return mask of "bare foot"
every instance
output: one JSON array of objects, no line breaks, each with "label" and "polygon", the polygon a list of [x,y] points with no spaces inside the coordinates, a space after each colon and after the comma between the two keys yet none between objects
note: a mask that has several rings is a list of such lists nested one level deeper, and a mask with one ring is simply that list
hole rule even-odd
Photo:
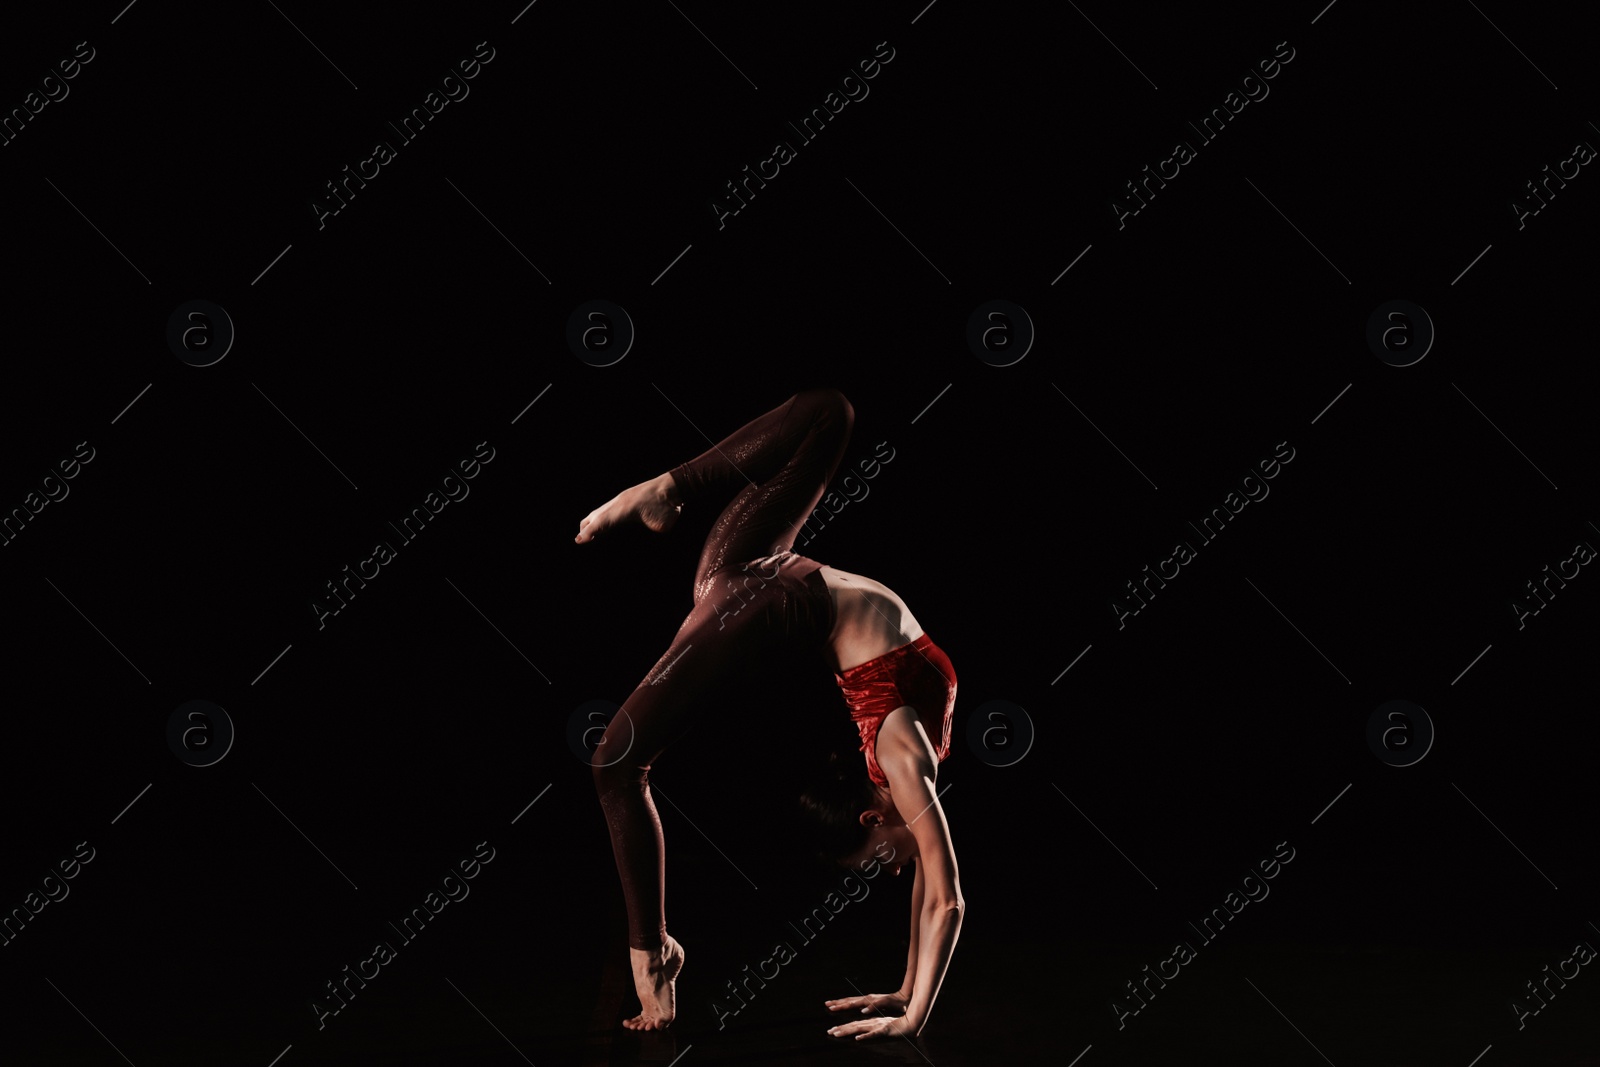
[{"label": "bare foot", "polygon": [[665,1030],[675,1019],[675,980],[683,965],[685,954],[680,944],[669,935],[660,949],[653,952],[630,949],[636,991],[643,1009],[640,1014],[623,1022],[624,1027],[633,1030]]},{"label": "bare foot", "polygon": [[678,519],[682,505],[677,499],[676,485],[669,474],[664,474],[625,490],[592,512],[582,520],[575,542],[581,544],[590,542],[613,526],[636,520],[652,531],[662,533],[670,529]]}]

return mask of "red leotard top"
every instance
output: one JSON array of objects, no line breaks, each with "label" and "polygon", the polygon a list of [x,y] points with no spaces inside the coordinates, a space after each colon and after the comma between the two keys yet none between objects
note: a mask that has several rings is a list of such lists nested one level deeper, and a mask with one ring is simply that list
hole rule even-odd
[{"label": "red leotard top", "polygon": [[914,708],[936,750],[936,757],[941,763],[948,755],[957,683],[953,665],[926,633],[912,642],[835,675],[859,731],[870,779],[881,786],[890,784],[875,758],[875,742],[884,717],[899,707],[908,705]]}]

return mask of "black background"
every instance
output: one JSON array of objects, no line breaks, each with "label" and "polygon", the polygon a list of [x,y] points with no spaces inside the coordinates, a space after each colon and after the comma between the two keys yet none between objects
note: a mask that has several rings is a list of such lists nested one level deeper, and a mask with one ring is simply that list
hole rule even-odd
[{"label": "black background", "polygon": [[[1597,532],[1589,390],[1596,197],[1587,166],[1520,229],[1511,205],[1524,184],[1596,138],[1592,64],[1571,10],[1450,5],[1403,16],[1383,4],[1082,7],[859,5],[481,4],[345,12],[146,1],[36,13],[0,38],[0,107],[12,108],[83,39],[96,56],[0,153],[6,199],[7,349],[0,508],[10,513],[81,440],[95,457],[2,551],[9,747],[1,908],[9,912],[82,840],[96,858],[0,952],[8,1063],[396,1062],[818,1061],[877,1055],[914,1062],[1218,1060],[1291,1063],[1592,1063],[1597,980],[1583,973],[1519,1030],[1510,1000],[1599,931],[1591,869],[1593,597],[1587,567],[1520,629],[1511,600]],[[710,1002],[839,883],[794,850],[780,817],[807,769],[853,734],[832,679],[779,670],[715,705],[654,771],[669,848],[669,924],[690,952],[670,1035],[629,1035],[620,890],[587,770],[565,743],[569,715],[587,700],[622,701],[671,639],[710,516],[689,514],[670,535],[574,546],[577,520],[616,491],[668,468],[800,389],[840,387],[857,411],[848,466],[887,441],[896,458],[802,551],[896,589],[955,663],[961,685],[944,795],[969,913],[932,1021],[919,1042],[837,1047],[819,1002],[900,979],[910,879],[879,881],[721,1030]],[[481,840],[497,850],[479,879],[321,1031],[308,1004]],[[1282,841],[1296,851],[1278,879],[1122,1030],[1109,1004]],[[396,560],[321,628],[310,603],[483,440],[495,458]],[[1295,451],[1270,488],[1121,629],[1111,603],[1282,441]],[[895,57],[796,159],[720,228],[709,203],[884,40]],[[191,698],[225,707],[238,736],[223,762],[187,767],[166,745],[167,716]],[[621,363],[594,368],[565,344],[568,313],[590,298],[624,306],[638,337]],[[168,315],[192,298],[224,306],[238,334],[221,363],[190,367],[165,344]],[[1025,307],[1038,336],[1020,363],[994,368],[966,346],[967,316],[993,298]],[[1425,307],[1438,336],[1420,363],[1391,367],[1366,344],[1368,315],[1395,298]],[[1422,762],[1391,768],[1366,743],[1368,716],[1394,698],[1423,706],[1438,734]],[[992,699],[1024,707],[1036,736],[1020,763],[992,767],[967,742],[974,711]],[[483,40],[495,57],[410,145],[384,130]],[[1284,40],[1295,56],[1210,145],[1187,129]],[[1182,138],[1198,157],[1120,229],[1110,201]],[[398,155],[320,230],[310,203],[383,137]]]}]

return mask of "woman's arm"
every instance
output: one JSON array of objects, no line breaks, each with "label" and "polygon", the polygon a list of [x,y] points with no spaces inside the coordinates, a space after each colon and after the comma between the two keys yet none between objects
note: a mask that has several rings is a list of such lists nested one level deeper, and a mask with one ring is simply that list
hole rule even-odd
[{"label": "woman's arm", "polygon": [[[955,947],[964,914],[964,902],[959,887],[955,858],[947,827],[931,775],[924,774],[908,789],[896,790],[896,806],[918,842],[917,872],[924,880],[923,899],[919,914],[918,953],[912,991],[905,1018],[909,1033],[919,1033],[926,1024]],[[894,772],[885,769],[893,784]]]},{"label": "woman's arm", "polygon": [[964,912],[955,857],[948,826],[934,787],[936,762],[933,748],[913,709],[903,706],[890,714],[879,729],[876,751],[877,761],[888,778],[892,801],[917,845],[915,896],[912,958],[907,960],[911,995],[904,1017],[863,1020],[832,1029],[831,1034],[861,1039],[882,1035],[918,1035],[926,1025],[956,944]]}]

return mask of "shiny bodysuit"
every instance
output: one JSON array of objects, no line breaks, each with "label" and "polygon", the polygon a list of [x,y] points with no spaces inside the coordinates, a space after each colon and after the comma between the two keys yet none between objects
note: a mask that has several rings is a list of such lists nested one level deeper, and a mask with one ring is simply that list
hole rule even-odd
[{"label": "shiny bodysuit", "polygon": [[[692,723],[705,698],[736,664],[758,663],[772,654],[814,650],[821,663],[828,663],[836,607],[816,561],[791,552],[796,535],[821,498],[842,457],[853,425],[853,407],[837,389],[807,389],[741,428],[698,457],[672,469],[671,476],[685,506],[730,500],[718,516],[701,553],[693,586],[693,606],[671,644],[613,718],[591,758],[595,784],[607,821],[626,903],[631,947],[653,951],[665,942],[663,837],[647,779],[650,766]],[[887,785],[873,751],[878,728],[887,714],[905,703],[915,707],[941,761],[947,754],[956,679],[947,659],[925,635],[889,653],[835,675],[859,729],[870,777]]]}]

